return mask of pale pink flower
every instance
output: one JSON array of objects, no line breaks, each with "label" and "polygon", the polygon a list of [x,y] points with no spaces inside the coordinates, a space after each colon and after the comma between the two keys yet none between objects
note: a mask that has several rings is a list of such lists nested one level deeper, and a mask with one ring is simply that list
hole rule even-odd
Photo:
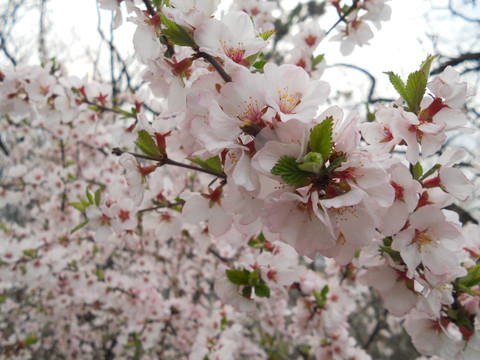
[{"label": "pale pink flower", "polygon": [[361,20],[357,18],[357,14],[355,12],[351,14],[353,15],[347,17],[347,21],[345,26],[339,30],[339,34],[338,34],[330,39],[333,41],[337,40],[341,42],[340,47],[341,54],[345,56],[350,55],[353,51],[355,46],[359,46],[368,45],[370,40],[373,38],[373,33],[370,27],[366,22]]},{"label": "pale pink flower", "polygon": [[391,177],[390,182],[395,192],[395,200],[392,205],[382,212],[382,222],[379,228],[383,235],[390,236],[399,231],[405,224],[409,216],[416,208],[422,188],[419,182],[414,180],[408,168],[399,163],[395,166],[391,172]]},{"label": "pale pink flower", "polygon": [[264,66],[264,74],[268,92],[266,97],[268,105],[272,107],[279,115],[282,121],[287,121],[291,119],[295,119],[306,123],[311,121],[315,116],[319,105],[325,101],[330,91],[330,87],[328,83],[318,80],[311,80],[307,72],[300,67],[289,64],[278,66],[272,63],[269,63]]},{"label": "pale pink flower", "polygon": [[425,355],[438,355],[450,359],[455,358],[457,352],[460,348],[461,344],[461,334],[454,326],[447,323],[442,323],[442,319],[436,319],[431,317],[427,314],[413,310],[406,318],[405,327],[408,333],[411,337],[413,343],[418,351]]},{"label": "pale pink flower", "polygon": [[170,0],[170,6],[164,6],[162,10],[165,14],[172,18],[177,24],[189,27],[195,30],[198,27],[205,21],[210,18],[215,12],[221,0]]},{"label": "pale pink flower", "polygon": [[453,223],[446,221],[446,217],[440,209],[432,205],[420,207],[409,218],[409,225],[410,226],[393,237],[392,249],[400,252],[400,254],[408,269],[408,276],[412,278],[417,267],[422,263],[426,269],[436,275],[441,275],[446,274],[460,266],[459,263],[458,254],[463,244],[463,238],[457,225]]},{"label": "pale pink flower", "polygon": [[244,12],[237,11],[233,11],[224,15],[221,20],[211,18],[203,22],[194,32],[195,41],[199,45],[201,50],[216,56],[221,56],[229,61],[238,64],[243,64],[248,56],[255,54],[261,51],[268,43],[256,35],[254,27],[249,15]]},{"label": "pale pink flower", "polygon": [[118,28],[123,22],[122,11],[121,13],[120,3],[124,0],[98,0],[100,7],[100,8],[114,11],[114,21],[113,26],[114,28]]}]

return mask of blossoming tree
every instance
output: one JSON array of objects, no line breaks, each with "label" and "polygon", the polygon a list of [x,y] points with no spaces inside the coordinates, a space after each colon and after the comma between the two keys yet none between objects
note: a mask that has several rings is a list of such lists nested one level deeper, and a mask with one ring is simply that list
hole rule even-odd
[{"label": "blossoming tree", "polygon": [[[1,357],[10,358],[243,359],[370,359],[376,335],[383,329],[393,336],[406,330],[420,355],[448,359],[477,359],[480,351],[480,229],[474,224],[464,225],[447,206],[471,198],[472,185],[457,165],[466,155],[463,150],[444,146],[450,131],[462,131],[467,123],[462,108],[470,94],[467,85],[451,66],[435,77],[429,77],[434,56],[430,56],[405,79],[392,72],[385,73],[399,96],[395,102],[378,104],[368,116],[327,103],[331,86],[321,79],[326,59],[314,51],[327,37],[340,42],[340,52],[347,55],[373,38],[372,29],[390,18],[390,8],[384,0],[328,1],[338,12],[338,22],[325,31],[319,22],[304,21],[293,39],[297,46],[289,64],[268,61],[269,41],[275,37],[274,13],[280,9],[271,2],[254,1],[236,2],[228,12],[217,11],[220,0],[165,1],[99,0],[100,7],[114,11],[115,26],[122,26],[124,12],[136,26],[133,46],[143,66],[144,89],[117,99],[107,85],[66,75],[54,60],[39,66],[19,66],[0,70],[0,108],[3,143],[0,206],[13,205],[26,210],[24,218],[2,218],[0,252]],[[378,342],[376,350],[384,358],[391,356],[392,349]],[[381,315],[372,314],[380,296],[382,301]]]}]

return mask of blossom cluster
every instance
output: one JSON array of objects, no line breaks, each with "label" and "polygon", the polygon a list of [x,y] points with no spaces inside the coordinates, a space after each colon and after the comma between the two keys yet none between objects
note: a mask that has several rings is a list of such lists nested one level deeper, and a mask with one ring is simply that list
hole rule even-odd
[{"label": "blossom cluster", "polygon": [[[461,109],[469,95],[457,72],[450,67],[429,80],[432,55],[405,82],[395,73],[387,73],[400,98],[393,103],[377,105],[373,119],[366,121],[358,111],[347,112],[338,106],[326,106],[330,85],[321,79],[320,60],[312,55],[327,33],[315,22],[303,24],[294,39],[300,45],[296,60],[278,66],[263,58],[274,35],[271,3],[247,1],[224,13],[216,12],[220,1],[172,1],[145,10],[138,4],[125,0],[128,20],[136,24],[133,47],[145,68],[142,77],[148,87],[123,99],[123,106],[115,108],[109,86],[65,75],[56,63],[0,71],[0,109],[2,129],[11,151],[4,151],[0,206],[15,206],[24,215],[1,226],[6,239],[0,253],[2,340],[7,357],[60,352],[72,358],[102,354],[121,357],[219,359],[247,357],[261,359],[282,356],[311,358],[362,359],[371,358],[351,334],[349,319],[372,287],[381,297],[385,308],[394,316],[405,319],[405,327],[420,354],[473,360],[480,344],[479,252],[480,230],[476,225],[462,226],[456,213],[444,209],[456,201],[467,201],[473,187],[457,165],[467,155],[459,149],[443,149],[449,132],[462,129],[467,121]],[[351,53],[354,44],[365,45],[371,34],[367,21],[379,26],[391,13],[384,0],[354,1],[349,8],[331,0],[345,26],[340,35],[342,53]],[[115,11],[116,26],[122,23],[122,1],[98,0],[101,7]]]}]

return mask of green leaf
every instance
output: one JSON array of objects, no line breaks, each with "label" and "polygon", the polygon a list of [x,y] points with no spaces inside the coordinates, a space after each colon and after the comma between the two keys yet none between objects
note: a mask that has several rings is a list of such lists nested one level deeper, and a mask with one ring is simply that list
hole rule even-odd
[{"label": "green leaf", "polygon": [[375,120],[376,116],[375,115],[375,110],[372,112],[371,113],[370,108],[367,102],[366,104],[365,102],[367,114],[367,121],[370,122],[376,121]]},{"label": "green leaf", "polygon": [[97,276],[98,280],[103,281],[104,279],[104,275],[103,271],[101,267],[97,267],[97,268],[94,274]]},{"label": "green leaf", "polygon": [[408,110],[412,112],[417,113],[426,90],[427,78],[422,71],[417,71],[410,74],[407,81],[406,90],[406,98],[404,98],[408,106]]},{"label": "green leaf", "polygon": [[423,169],[419,161],[412,167],[411,172],[412,170],[412,175],[415,180],[419,180],[422,177],[423,173]]},{"label": "green leaf", "polygon": [[73,228],[70,233],[71,234],[75,233],[77,231],[87,225],[89,221],[89,219],[88,219],[84,221],[78,225]]},{"label": "green leaf", "polygon": [[312,55],[311,61],[312,59],[312,69],[316,69],[316,66],[322,62],[325,56],[324,54],[320,54],[315,57]]},{"label": "green leaf", "polygon": [[328,285],[325,285],[320,292],[320,293],[314,291],[313,293],[317,307],[323,308],[324,307],[327,300],[327,295],[329,291],[329,289]]},{"label": "green leaf", "polygon": [[256,286],[259,284],[259,270],[258,268],[253,271],[253,272],[249,274],[249,278],[248,281],[249,285]]},{"label": "green leaf", "polygon": [[38,339],[35,335],[31,334],[29,334],[24,340],[24,345],[28,347],[29,346],[35,344],[38,340]]},{"label": "green leaf", "polygon": [[391,258],[393,260],[396,262],[400,262],[403,261],[402,256],[401,258],[400,252],[394,250],[390,247],[386,246],[380,246],[380,251],[382,254],[388,254]]},{"label": "green leaf", "polygon": [[263,69],[265,65],[268,61],[264,59],[259,59],[261,60],[256,61],[253,65],[257,72],[259,72],[263,73]]},{"label": "green leaf", "polygon": [[87,186],[86,191],[86,196],[88,200],[89,203],[92,204],[94,203],[93,197],[91,193],[89,191]]},{"label": "green leaf", "polygon": [[425,75],[427,80],[430,75],[430,70],[432,62],[439,56],[437,55],[429,55],[427,58],[421,65],[420,71],[422,71]]},{"label": "green leaf", "polygon": [[270,288],[266,285],[259,285],[255,286],[255,292],[256,296],[260,297],[264,297],[269,298],[270,296]]},{"label": "green leaf", "polygon": [[95,204],[98,208],[100,206],[101,196],[101,189],[99,189],[95,192],[94,199]]},{"label": "green leaf", "polygon": [[461,278],[456,279],[456,283],[470,288],[479,284],[480,284],[480,263],[476,264],[478,265],[472,267],[467,270],[467,275]]},{"label": "green leaf", "polygon": [[217,156],[210,158],[206,160],[205,161],[199,158],[188,158],[188,160],[195,164],[196,164],[205,169],[217,172],[218,173],[223,173],[223,166],[220,158],[217,154]]},{"label": "green leaf", "polygon": [[324,161],[325,161],[330,157],[332,149],[333,141],[332,135],[333,129],[333,117],[329,116],[323,122],[317,125],[311,130],[310,135],[310,141],[309,146],[312,152],[320,153]]},{"label": "green leaf", "polygon": [[296,162],[295,157],[285,155],[280,158],[270,172],[274,175],[279,176],[288,184],[298,187],[301,187],[307,185],[312,174],[312,173],[301,170]]},{"label": "green leaf", "polygon": [[389,77],[391,83],[394,87],[400,96],[405,100],[407,96],[406,89],[405,85],[402,79],[396,74],[392,72],[385,72]]},{"label": "green leaf", "polygon": [[247,297],[245,298],[250,298],[251,296],[252,291],[252,287],[251,286],[247,286],[242,289],[242,296]]},{"label": "green leaf", "polygon": [[267,39],[278,31],[274,30],[267,30],[257,35],[257,37],[259,37],[263,39],[264,40],[269,40]]},{"label": "green leaf", "polygon": [[431,168],[424,174],[418,179],[418,181],[422,181],[424,180],[431,175],[441,167],[441,165],[437,164]]},{"label": "green leaf", "polygon": [[138,134],[138,141],[136,142],[135,143],[143,153],[157,159],[161,159],[163,156],[158,147],[156,143],[150,134],[145,130],[141,130]]},{"label": "green leaf", "polygon": [[162,22],[166,29],[162,29],[162,34],[166,36],[173,43],[181,46],[196,47],[196,42],[195,44],[194,38],[191,31],[187,28],[183,26],[177,24],[173,21],[169,19],[163,14],[159,14],[161,18]]},{"label": "green leaf", "polygon": [[84,213],[86,209],[89,205],[87,206],[85,206],[85,204],[81,202],[73,202],[75,203],[70,203],[71,206],[83,213]]},{"label": "green leaf", "polygon": [[346,161],[346,157],[342,155],[340,155],[335,158],[326,169],[326,173],[329,174],[334,170],[341,165],[342,162]]},{"label": "green leaf", "polygon": [[237,285],[248,285],[249,283],[249,275],[250,275],[249,271],[245,270],[233,269],[228,269],[230,270],[226,270],[226,275],[230,282]]}]

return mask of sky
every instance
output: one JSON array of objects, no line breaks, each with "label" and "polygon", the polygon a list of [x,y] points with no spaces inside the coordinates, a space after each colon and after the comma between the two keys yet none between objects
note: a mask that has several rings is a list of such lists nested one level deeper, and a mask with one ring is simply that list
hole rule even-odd
[{"label": "sky", "polygon": [[[429,7],[429,1],[413,0],[394,0],[389,2],[392,9],[392,17],[390,21],[384,22],[381,31],[375,31],[375,36],[370,46],[355,49],[352,55],[344,57],[339,54],[339,43],[323,41],[318,50],[326,54],[327,64],[332,65],[340,62],[354,64],[369,70],[375,77],[380,79],[384,77],[385,81],[379,81],[379,90],[383,84],[385,91],[389,92],[388,82],[382,72],[387,71],[394,71],[404,76],[416,69],[428,54],[432,53],[431,45],[426,35],[428,25],[425,20],[425,13]],[[98,47],[97,18],[96,0],[82,0],[82,5],[78,7],[78,1],[70,0],[50,0],[49,5],[51,21],[51,42],[62,52],[65,46],[69,47],[68,56],[74,61],[69,61],[68,68],[70,74],[82,77],[92,72],[92,59],[85,50],[85,44],[89,45],[93,52]],[[366,76],[355,71],[343,68],[333,68],[327,70],[323,79],[332,83],[334,92],[338,88],[351,88],[357,85],[359,81],[365,83]],[[131,41],[134,28],[133,24],[125,22],[122,26],[115,31],[114,35],[116,39],[123,39],[119,45],[126,55],[132,47]],[[331,12],[330,16],[322,17],[321,27],[327,29],[336,21],[335,14]],[[100,10],[105,31],[108,36],[108,25],[110,21],[111,13],[105,10]],[[335,84],[339,76],[346,77],[345,83],[338,86]],[[289,0],[290,5],[295,3]]]},{"label": "sky", "polygon": [[[437,9],[445,7],[447,0],[393,0],[388,2],[392,9],[391,21],[383,22],[381,31],[374,30],[375,36],[370,42],[370,46],[356,47],[352,54],[345,57],[340,54],[338,43],[325,40],[320,44],[318,51],[325,54],[329,67],[322,77],[332,85],[332,94],[347,89],[353,89],[352,94],[354,101],[363,101],[370,82],[365,75],[355,70],[334,66],[338,63],[354,64],[368,70],[377,80],[377,97],[392,97],[396,95],[383,72],[394,71],[404,78],[418,67],[428,54],[436,53],[428,34],[442,30],[444,37],[458,37],[461,32],[458,22],[452,21],[449,13],[439,10],[429,12],[432,2]],[[81,77],[92,76],[96,52],[101,43],[97,31],[97,22],[98,18],[96,0],[48,0],[49,36],[47,40],[52,51],[50,55],[57,55],[57,59],[67,67],[69,74]],[[133,52],[132,38],[135,26],[126,20],[123,25],[114,31],[115,40],[125,59]],[[28,37],[38,18],[38,14],[26,13],[22,25],[18,26],[19,36]],[[328,29],[338,19],[333,8],[329,5],[327,15],[321,18],[321,28]],[[104,32],[108,37],[111,12],[106,10],[100,10]],[[470,11],[468,15],[480,17],[480,9],[476,8],[476,14]],[[287,6],[295,6],[296,1],[284,1]],[[103,56],[108,56],[107,49],[103,48]],[[225,0],[221,3],[231,2]]]}]

